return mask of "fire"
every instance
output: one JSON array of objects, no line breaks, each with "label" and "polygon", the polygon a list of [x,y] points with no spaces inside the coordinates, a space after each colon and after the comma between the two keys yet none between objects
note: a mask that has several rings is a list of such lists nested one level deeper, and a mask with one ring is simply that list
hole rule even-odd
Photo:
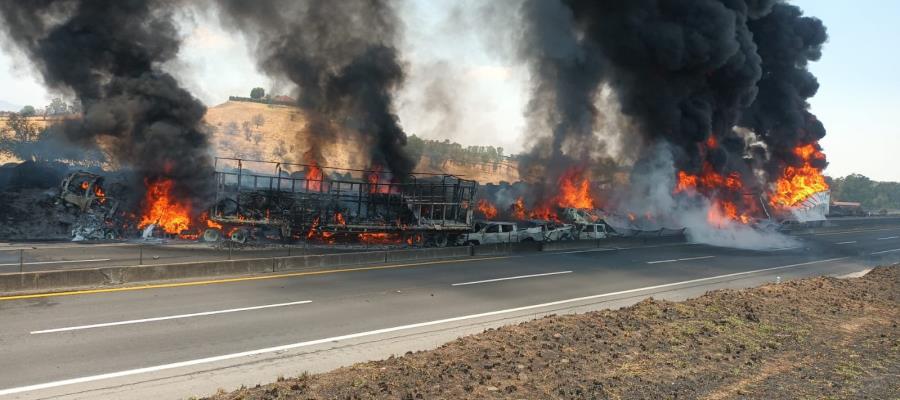
[{"label": "fire", "polygon": [[749,214],[739,212],[737,206],[734,202],[725,200],[726,201],[714,201],[711,205],[707,213],[707,219],[712,225],[717,226],[725,225],[733,221],[744,224],[750,223],[751,219]]},{"label": "fire", "polygon": [[382,168],[379,166],[375,166],[372,171],[369,171],[366,175],[366,179],[369,184],[369,193],[378,193],[387,194],[392,192],[392,189],[396,193],[398,188],[396,186],[385,183],[381,183],[382,179]]},{"label": "fire", "polygon": [[339,225],[346,225],[346,222],[342,214],[343,213],[337,212],[339,213],[335,213],[335,223]]},{"label": "fire", "polygon": [[690,190],[704,189],[708,191],[726,189],[737,192],[744,188],[739,172],[731,172],[728,176],[724,176],[714,170],[711,164],[705,162],[700,175],[695,175],[682,171],[678,172],[676,187],[673,189],[673,193],[678,193]]},{"label": "fire", "polygon": [[559,207],[568,207],[584,209],[595,209],[594,201],[590,191],[590,181],[583,175],[583,171],[575,169],[569,169],[560,179],[559,187],[560,192],[556,200]]},{"label": "fire", "polygon": [[518,197],[514,203],[510,207],[510,211],[514,218],[520,220],[524,220],[526,217],[526,209],[524,204],[524,200],[522,197]]},{"label": "fire", "polygon": [[551,210],[550,206],[542,205],[535,208],[530,211],[529,216],[531,219],[544,220],[557,220],[559,219],[555,211]]},{"label": "fire", "polygon": [[307,166],[306,170],[307,190],[314,191],[321,191],[323,178],[323,174],[322,169],[314,162]]},{"label": "fire", "polygon": [[484,215],[486,219],[490,220],[496,217],[498,213],[497,208],[493,204],[488,201],[484,199],[480,199],[477,204],[477,208],[479,212],[480,212]]},{"label": "fire", "polygon": [[825,156],[813,143],[794,148],[794,153],[803,161],[800,167],[787,166],[775,184],[774,190],[769,199],[772,206],[793,206],[803,201],[813,194],[829,189],[820,169],[812,166],[811,161],[816,160],[824,160]]},{"label": "fire", "polygon": [[358,239],[362,242],[370,244],[398,244],[403,242],[403,238],[400,234],[392,233],[379,232],[377,233],[362,233],[358,234]]},{"label": "fire", "polygon": [[698,182],[698,176],[689,174],[684,171],[678,171],[678,181],[675,188],[673,192],[677,193],[696,189]]},{"label": "fire", "polygon": [[178,234],[187,229],[191,226],[190,209],[190,205],[179,201],[173,198],[172,191],[173,181],[170,179],[162,179],[155,182],[144,181],[147,188],[144,200],[144,211],[139,224],[139,228],[145,228],[151,224],[155,224],[165,232],[171,234]]},{"label": "fire", "polygon": [[224,227],[220,224],[210,219],[209,218],[208,212],[204,212],[200,215],[199,220],[204,221],[208,228],[221,229]]}]

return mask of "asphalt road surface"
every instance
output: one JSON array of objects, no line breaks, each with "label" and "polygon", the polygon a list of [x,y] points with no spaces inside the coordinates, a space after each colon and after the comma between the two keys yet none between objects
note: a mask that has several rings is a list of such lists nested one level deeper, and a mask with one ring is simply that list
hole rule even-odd
[{"label": "asphalt road surface", "polygon": [[[93,398],[84,385],[123,385],[166,370],[212,371],[218,362],[248,363],[260,356],[376,335],[400,338],[411,329],[438,328],[467,320],[606,298],[678,287],[724,288],[726,282],[763,274],[776,274],[784,279],[823,274],[837,275],[900,260],[900,227],[880,226],[797,236],[797,243],[786,242],[782,249],[763,251],[740,250],[689,244],[672,244],[613,250],[606,249],[541,253],[431,262],[351,272],[272,278],[251,278],[170,288],[146,288],[115,292],[58,294],[26,299],[0,299],[0,397],[33,398],[64,394]],[[206,393],[182,393],[186,396],[209,394],[217,387],[200,386]]]}]

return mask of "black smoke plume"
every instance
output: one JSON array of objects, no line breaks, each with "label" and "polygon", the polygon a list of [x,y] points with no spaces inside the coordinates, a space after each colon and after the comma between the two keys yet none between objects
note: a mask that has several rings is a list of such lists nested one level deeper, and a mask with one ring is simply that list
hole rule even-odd
[{"label": "black smoke plume", "polygon": [[172,1],[128,0],[105,2],[85,0],[0,1],[0,16],[7,38],[25,53],[40,71],[46,84],[53,89],[74,93],[84,106],[82,119],[67,121],[60,129],[70,141],[92,148],[101,143],[117,164],[133,168],[139,178],[149,181],[172,178],[176,197],[190,200],[198,210],[209,198],[212,173],[207,138],[200,128],[205,109],[202,103],[181,87],[174,77],[160,69],[160,65],[176,56],[181,42],[173,19]]},{"label": "black smoke plume", "polygon": [[291,80],[298,88],[298,104],[312,121],[307,134],[313,140],[312,147],[332,141],[345,129],[361,133],[369,148],[371,166],[385,166],[396,175],[403,176],[412,171],[416,162],[405,153],[406,137],[393,107],[393,96],[406,77],[395,45],[398,35],[399,19],[390,2],[379,0],[308,1],[276,0],[260,1],[220,0],[220,17],[226,24],[235,26],[256,42],[260,69],[273,77]]},{"label": "black smoke plume", "polygon": [[[815,115],[808,111],[809,105],[807,99],[815,95],[820,85],[813,74],[807,70],[808,62],[820,59],[822,46],[827,39],[826,28],[819,19],[804,16],[798,7],[786,4],[777,4],[769,14],[762,18],[750,22],[749,26],[758,45],[758,51],[762,59],[763,76],[758,84],[759,92],[754,102],[743,114],[740,124],[753,130],[767,146],[770,161],[764,165],[769,176],[778,176],[785,166],[799,166],[801,161],[792,150],[798,146],[814,144],[817,150],[822,150],[817,142],[826,135],[825,128]],[[825,158],[812,160],[812,166],[822,170],[826,165]]]},{"label": "black smoke plume", "polygon": [[[560,170],[559,163],[597,162],[594,150],[604,141],[595,134],[604,116],[596,111],[597,94],[606,86],[611,87],[623,115],[628,116],[631,139],[626,149],[637,153],[633,171],[639,173],[654,162],[656,144],[663,143],[672,148],[675,169],[695,175],[713,172],[721,176],[741,176],[743,189],[757,192],[766,189],[787,165],[797,165],[799,160],[792,150],[797,146],[816,142],[824,136],[824,127],[808,110],[807,99],[815,94],[818,84],[806,68],[808,61],[818,60],[826,36],[824,27],[818,19],[804,17],[797,7],[772,0],[638,0],[622,1],[564,0],[557,1],[527,0],[519,11],[524,23],[520,55],[530,65],[532,73],[532,95],[529,109],[532,125],[550,132],[549,139],[531,131],[533,148],[524,160],[525,169],[540,164],[546,170]],[[729,201],[742,202],[742,191],[731,191]],[[736,126],[748,127],[757,137],[750,138]],[[761,141],[765,146],[749,146],[752,140]],[[761,180],[755,171],[761,169],[766,172]],[[823,168],[826,162],[822,158],[815,167]]]}]

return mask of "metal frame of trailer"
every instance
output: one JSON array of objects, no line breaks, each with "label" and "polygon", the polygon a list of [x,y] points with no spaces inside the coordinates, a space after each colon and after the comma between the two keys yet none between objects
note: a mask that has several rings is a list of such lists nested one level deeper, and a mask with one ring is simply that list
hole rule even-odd
[{"label": "metal frame of trailer", "polygon": [[[215,158],[215,203],[209,214],[209,219],[221,225],[278,228],[282,237],[295,236],[314,229],[324,232],[342,233],[385,232],[421,234],[431,236],[436,243],[443,244],[454,235],[470,231],[474,223],[473,212],[474,200],[478,185],[476,181],[448,175],[414,173],[402,177],[375,170],[361,170],[326,167],[306,164],[252,160],[233,158]],[[310,174],[315,168],[320,172]]]}]

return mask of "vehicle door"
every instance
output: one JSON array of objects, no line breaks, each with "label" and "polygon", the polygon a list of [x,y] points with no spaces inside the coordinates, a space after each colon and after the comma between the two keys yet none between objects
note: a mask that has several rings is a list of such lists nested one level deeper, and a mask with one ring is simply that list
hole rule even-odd
[{"label": "vehicle door", "polygon": [[484,232],[483,239],[483,243],[485,244],[500,243],[501,228],[501,224],[489,224],[486,228]]},{"label": "vehicle door", "polygon": [[606,227],[606,225],[602,224],[597,224],[596,226],[595,224],[596,234],[596,238],[599,239],[603,239],[608,237],[608,233]]},{"label": "vehicle door", "polygon": [[505,224],[501,226],[500,236],[499,240],[505,243],[518,242],[518,234],[516,230],[516,226],[513,224]]}]

